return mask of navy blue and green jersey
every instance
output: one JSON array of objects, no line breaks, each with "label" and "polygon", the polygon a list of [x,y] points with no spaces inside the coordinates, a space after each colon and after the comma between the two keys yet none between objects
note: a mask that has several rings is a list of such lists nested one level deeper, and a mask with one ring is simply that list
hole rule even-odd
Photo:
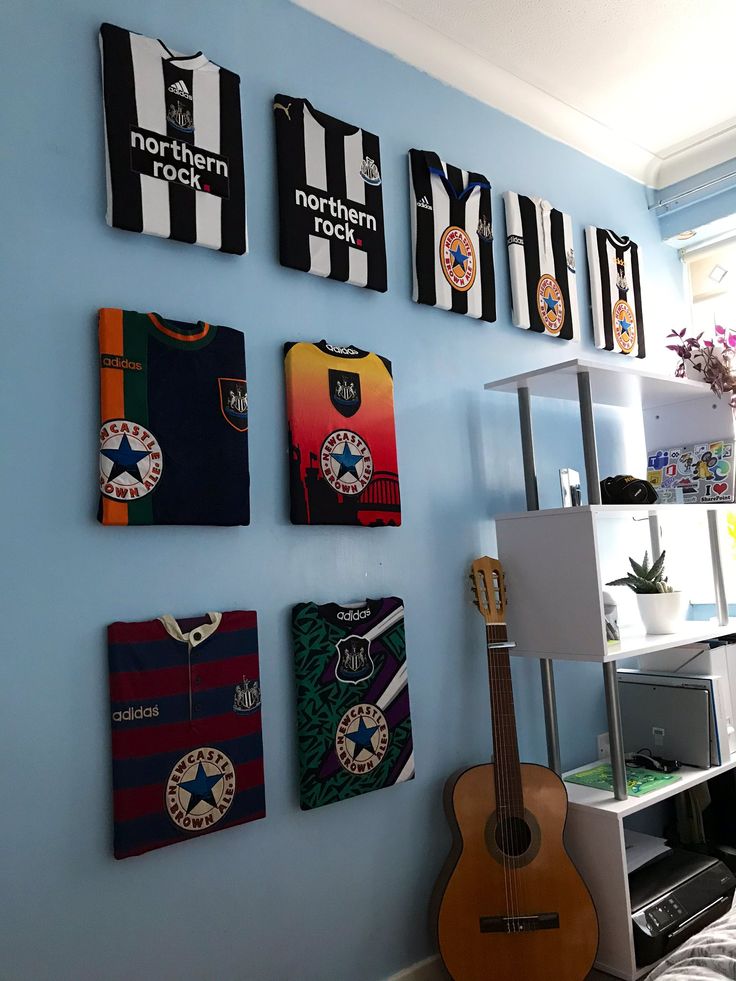
[{"label": "navy blue and green jersey", "polygon": [[99,342],[101,387],[100,492],[99,521],[109,525],[187,524],[208,525],[248,525],[250,518],[248,446],[248,409],[244,335],[240,331],[203,322],[192,324],[169,320],[157,315],[106,308],[99,312]]},{"label": "navy blue and green jersey", "polygon": [[300,800],[302,809],[311,809],[411,779],[415,773],[406,661],[403,601],[396,596],[348,605],[301,603],[292,609],[292,625],[297,693],[297,722],[299,746]]},{"label": "navy blue and green jersey", "polygon": [[177,621],[169,614],[148,622],[118,622],[108,626],[108,642],[114,818],[114,855],[120,859],[264,817],[265,808],[260,685],[256,612],[231,611]]}]

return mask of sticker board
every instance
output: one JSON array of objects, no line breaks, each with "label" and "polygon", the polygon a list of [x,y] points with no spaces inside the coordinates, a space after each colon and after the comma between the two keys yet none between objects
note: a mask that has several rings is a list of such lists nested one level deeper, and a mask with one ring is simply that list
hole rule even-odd
[{"label": "sticker board", "polygon": [[734,499],[734,439],[724,439],[686,446],[658,450],[648,456],[647,480],[655,487],[659,503],[732,503]]}]

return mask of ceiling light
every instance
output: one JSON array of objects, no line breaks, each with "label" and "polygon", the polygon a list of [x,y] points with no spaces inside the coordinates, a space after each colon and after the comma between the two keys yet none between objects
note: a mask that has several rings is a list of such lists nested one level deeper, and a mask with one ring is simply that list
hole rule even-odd
[{"label": "ceiling light", "polygon": [[680,233],[676,236],[678,240],[683,241],[688,240],[692,238],[697,234],[695,230],[688,230]]},{"label": "ceiling light", "polygon": [[709,278],[716,283],[720,284],[724,278],[727,274],[728,270],[723,267],[719,265],[715,265],[709,274]]}]

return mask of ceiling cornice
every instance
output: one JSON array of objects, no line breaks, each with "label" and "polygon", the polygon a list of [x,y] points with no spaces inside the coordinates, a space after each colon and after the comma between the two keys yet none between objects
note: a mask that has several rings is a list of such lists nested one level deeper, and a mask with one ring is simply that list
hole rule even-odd
[{"label": "ceiling cornice", "polygon": [[291,0],[297,5],[445,83],[517,119],[533,128],[638,181],[654,188],[661,188],[736,156],[736,128],[703,139],[697,138],[663,157],[627,140],[623,135],[555,97],[517,77],[383,0]]}]

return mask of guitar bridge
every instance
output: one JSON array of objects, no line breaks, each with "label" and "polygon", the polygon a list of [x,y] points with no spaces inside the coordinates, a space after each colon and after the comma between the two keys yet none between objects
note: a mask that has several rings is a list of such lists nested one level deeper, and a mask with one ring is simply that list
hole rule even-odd
[{"label": "guitar bridge", "polygon": [[479,917],[480,933],[524,933],[542,930],[559,929],[559,915],[555,913],[540,913],[538,914],[511,916],[493,916]]}]

